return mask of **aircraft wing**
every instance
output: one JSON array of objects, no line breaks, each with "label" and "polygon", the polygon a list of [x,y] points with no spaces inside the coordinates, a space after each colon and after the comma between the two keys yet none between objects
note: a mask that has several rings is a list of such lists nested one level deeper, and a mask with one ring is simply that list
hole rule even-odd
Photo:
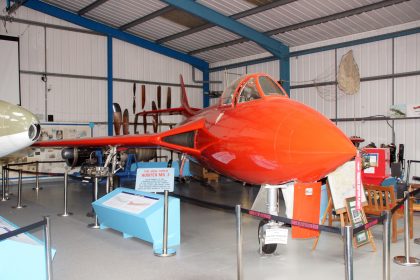
[{"label": "aircraft wing", "polygon": [[[145,111],[137,113],[136,112],[136,117],[139,116],[148,115],[152,115],[159,114],[157,115],[166,114],[171,115],[178,114],[182,114],[182,115],[186,114],[187,117],[191,115],[185,113],[187,113],[187,111],[185,108],[181,107],[178,108],[161,109],[155,110]],[[189,108],[192,110],[196,112],[197,111],[202,110],[198,108]]]},{"label": "aircraft wing", "polygon": [[182,125],[161,133],[116,136],[100,137],[93,138],[71,139],[46,141],[42,141],[34,143],[33,147],[104,147],[108,146],[129,147],[161,147],[190,155],[196,157],[200,155],[201,148],[198,148],[195,142],[195,138],[196,134],[206,129],[204,128],[205,120],[203,119],[199,119]]}]

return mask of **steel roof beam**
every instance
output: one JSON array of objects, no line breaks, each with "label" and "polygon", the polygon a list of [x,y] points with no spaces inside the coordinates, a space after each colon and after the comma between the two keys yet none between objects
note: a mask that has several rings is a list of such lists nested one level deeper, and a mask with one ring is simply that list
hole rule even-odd
[{"label": "steel roof beam", "polygon": [[289,53],[289,49],[286,45],[247,26],[214,10],[191,0],[161,0],[164,2],[187,12],[191,14],[239,35],[250,40],[255,42],[268,51],[277,57],[281,58],[283,57],[287,57]]},{"label": "steel roof beam", "polygon": [[142,23],[150,20],[154,18],[162,15],[175,9],[175,8],[171,6],[168,6],[166,7],[151,13],[147,15],[132,21],[119,27],[119,29],[124,31],[125,30],[135,26]]},{"label": "steel roof beam", "polygon": [[[372,4],[341,12],[307,21],[283,27],[268,31],[263,34],[270,36],[291,31],[294,30],[312,26],[323,23],[363,13],[393,5],[408,1],[410,0],[386,0]],[[191,51],[187,54],[193,55],[204,52],[220,48],[231,46],[236,44],[243,43],[249,41],[246,37],[238,39],[211,46]]]},{"label": "steel roof beam", "polygon": [[54,17],[58,18],[94,31],[138,46],[152,51],[187,63],[201,70],[204,69],[208,69],[208,63],[203,60],[169,48],[139,37],[122,31],[117,29],[84,17],[38,0],[27,0],[23,5],[34,10],[41,12]]},{"label": "steel roof beam", "polygon": [[83,15],[94,9],[108,1],[109,0],[96,0],[98,1],[93,2],[80,10],[76,13],[79,15]]},{"label": "steel roof beam", "polygon": [[[271,9],[291,3],[298,0],[278,0],[269,3],[265,5],[259,6],[234,14],[228,17],[236,20],[242,18],[252,15],[260,13],[267,10]],[[164,43],[170,41],[204,30],[215,26],[215,24],[209,23],[203,25],[180,32],[160,39],[155,42],[159,43]]]}]

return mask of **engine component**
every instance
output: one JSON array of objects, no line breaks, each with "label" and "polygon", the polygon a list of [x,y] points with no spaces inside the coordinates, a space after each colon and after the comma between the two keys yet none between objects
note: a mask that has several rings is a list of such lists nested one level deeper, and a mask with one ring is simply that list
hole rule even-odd
[{"label": "engine component", "polygon": [[64,148],[61,152],[62,157],[65,161],[67,165],[68,166],[72,168],[80,166],[84,163],[87,162],[92,165],[96,165],[98,164],[98,160],[95,153],[95,149],[79,148],[76,147],[72,148]]},{"label": "engine component", "polygon": [[157,157],[157,150],[154,148],[137,148],[135,149],[136,161],[149,161]]}]

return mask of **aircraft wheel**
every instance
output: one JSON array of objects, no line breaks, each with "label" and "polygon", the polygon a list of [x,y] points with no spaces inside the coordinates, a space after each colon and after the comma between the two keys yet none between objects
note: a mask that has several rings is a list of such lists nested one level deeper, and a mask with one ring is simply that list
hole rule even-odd
[{"label": "aircraft wheel", "polygon": [[[262,246],[262,252],[265,254],[272,254],[276,251],[277,247],[277,244],[266,244]],[[263,226],[269,222],[267,219],[264,219],[260,221],[258,228],[258,238],[260,244],[263,238]]]}]

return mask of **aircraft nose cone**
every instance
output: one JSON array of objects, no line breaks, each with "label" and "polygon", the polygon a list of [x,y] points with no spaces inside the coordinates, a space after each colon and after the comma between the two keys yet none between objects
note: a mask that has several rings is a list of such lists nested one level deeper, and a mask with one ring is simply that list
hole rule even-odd
[{"label": "aircraft nose cone", "polygon": [[[357,150],[346,135],[329,120],[318,112],[302,104],[292,101],[293,105],[289,107],[289,114],[282,124],[279,125],[278,130],[276,152],[280,155],[285,155],[285,158],[281,159],[291,167],[290,172],[295,174],[295,178],[301,181],[315,181],[320,179],[355,156]],[[288,139],[287,144],[283,139]],[[285,133],[289,134],[286,137]]]},{"label": "aircraft nose cone", "polygon": [[22,107],[18,106],[11,106],[9,110],[10,117],[8,121],[10,122],[10,126],[14,126],[17,132],[25,132],[26,130],[29,140],[33,142],[37,141],[40,135],[41,129],[39,121],[37,117],[29,111]]}]

